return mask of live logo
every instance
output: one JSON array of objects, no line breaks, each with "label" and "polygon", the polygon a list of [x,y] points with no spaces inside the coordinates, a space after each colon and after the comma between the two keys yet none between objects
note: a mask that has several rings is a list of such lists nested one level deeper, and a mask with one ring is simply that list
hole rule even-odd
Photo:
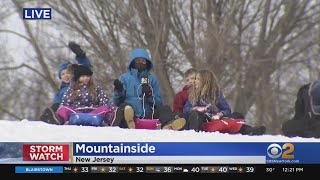
[{"label": "live logo", "polygon": [[51,8],[23,8],[23,19],[31,19],[35,20],[40,19],[51,19]]}]

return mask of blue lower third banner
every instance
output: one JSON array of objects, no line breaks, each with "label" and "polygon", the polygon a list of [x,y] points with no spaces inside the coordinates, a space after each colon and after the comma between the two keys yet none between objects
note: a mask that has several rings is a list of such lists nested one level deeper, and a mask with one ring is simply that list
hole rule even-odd
[{"label": "blue lower third banner", "polygon": [[15,173],[63,173],[63,167],[61,166],[16,166],[15,169]]},{"label": "blue lower third banner", "polygon": [[137,142],[123,143],[119,142],[91,143],[80,142],[78,143],[73,143],[72,154],[72,163],[117,164],[320,164],[320,158],[317,154],[320,150],[320,143],[282,142],[272,143],[274,142],[265,142],[261,143],[257,142]]}]

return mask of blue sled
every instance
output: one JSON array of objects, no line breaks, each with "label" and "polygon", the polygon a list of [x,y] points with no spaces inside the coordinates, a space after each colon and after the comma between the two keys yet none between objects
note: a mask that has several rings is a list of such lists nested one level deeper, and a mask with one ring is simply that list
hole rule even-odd
[{"label": "blue sled", "polygon": [[69,125],[89,126],[102,126],[103,120],[103,116],[98,114],[82,113],[72,113],[74,114],[70,114],[69,119]]}]

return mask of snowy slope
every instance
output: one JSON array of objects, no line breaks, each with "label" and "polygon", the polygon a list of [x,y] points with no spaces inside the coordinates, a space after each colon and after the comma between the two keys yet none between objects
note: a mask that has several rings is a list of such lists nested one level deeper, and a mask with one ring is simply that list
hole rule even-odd
[{"label": "snowy slope", "polygon": [[35,142],[39,143],[62,142],[273,142],[320,142],[320,139],[310,138],[299,138],[301,137],[290,138],[279,135],[275,136],[271,135],[255,136],[239,135],[235,135],[216,133],[196,132],[192,130],[179,131],[165,130],[152,130],[130,129],[122,129],[118,127],[101,127],[79,126],[66,126],[53,125],[38,121],[30,121],[26,120],[18,121],[14,121],[0,120],[0,164],[23,163],[21,155],[22,155],[22,146],[23,142]]},{"label": "snowy slope", "polygon": [[101,127],[79,126],[66,126],[52,125],[37,121],[30,121],[26,120],[18,121],[14,121],[0,120],[0,142],[320,142],[320,139],[310,138],[299,138],[301,137],[290,138],[279,135],[274,136],[272,135],[255,136],[239,135],[233,135],[218,133],[196,132],[192,130],[179,131],[165,130],[152,130],[130,129],[122,129],[118,127]]}]

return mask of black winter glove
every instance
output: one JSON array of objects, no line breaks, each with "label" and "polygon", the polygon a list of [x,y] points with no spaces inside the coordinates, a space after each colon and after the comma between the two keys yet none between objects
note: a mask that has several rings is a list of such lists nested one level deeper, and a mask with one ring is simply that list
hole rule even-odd
[{"label": "black winter glove", "polygon": [[115,90],[119,91],[120,92],[124,91],[123,90],[123,86],[121,82],[119,82],[121,81],[117,79],[115,80],[114,81],[114,86]]},{"label": "black winter glove", "polygon": [[74,53],[75,53],[77,57],[82,58],[84,58],[86,56],[85,52],[81,49],[80,45],[76,44],[76,43],[72,41],[70,42],[69,42],[68,46],[73,52]]},{"label": "black winter glove", "polygon": [[114,87],[116,91],[117,89],[118,93],[119,91],[121,95],[119,100],[120,104],[124,103],[126,96],[126,92],[124,91],[122,83],[121,84],[120,80],[116,79],[115,81],[114,79]]},{"label": "black winter glove", "polygon": [[145,93],[146,96],[148,96],[152,95],[152,91],[151,87],[147,84],[142,84],[142,91],[143,95]]}]

